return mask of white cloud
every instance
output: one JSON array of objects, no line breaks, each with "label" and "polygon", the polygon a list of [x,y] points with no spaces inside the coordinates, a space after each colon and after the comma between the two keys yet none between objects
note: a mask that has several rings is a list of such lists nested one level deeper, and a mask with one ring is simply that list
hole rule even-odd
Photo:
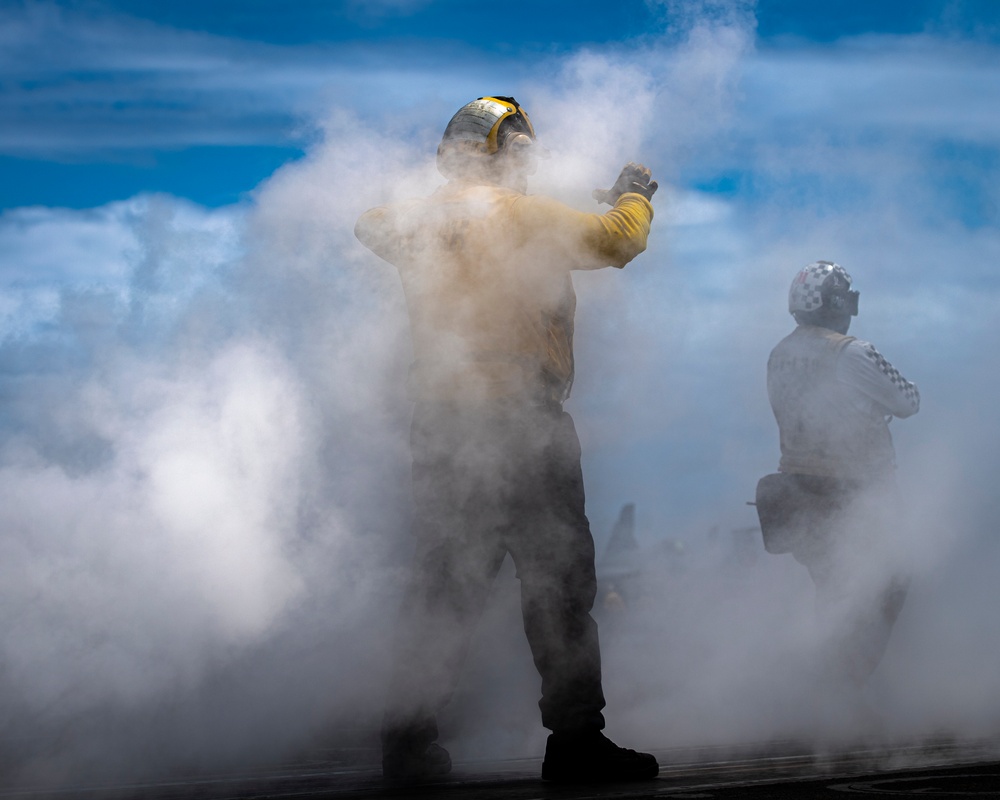
[{"label": "white cloud", "polygon": [[[121,307],[142,308],[145,325],[153,325],[157,317],[167,316],[169,325],[180,308],[197,289],[217,278],[220,268],[238,256],[240,209],[206,212],[187,203],[166,197],[141,196],[93,209],[76,210],[35,207],[12,209],[0,216],[0,338],[29,336],[49,324],[59,325],[58,314],[63,307],[81,294],[94,293],[111,298]],[[97,321],[102,325],[124,324],[124,320],[110,317]],[[158,245],[169,240],[168,248]]]},{"label": "white cloud", "polygon": [[68,282],[122,283],[128,271],[127,253],[138,249],[138,242],[128,220],[132,203],[90,210],[76,211],[31,207],[9,210],[0,217],[0,278],[4,284],[61,284]]},{"label": "white cloud", "polygon": [[841,41],[826,47],[804,45],[801,49],[760,51],[748,66],[746,76],[747,104],[754,108],[750,120],[764,126],[811,124],[831,132],[868,132],[904,138],[916,136],[994,142],[1000,122],[994,109],[999,95],[995,47],[937,39],[927,36],[870,36]]}]

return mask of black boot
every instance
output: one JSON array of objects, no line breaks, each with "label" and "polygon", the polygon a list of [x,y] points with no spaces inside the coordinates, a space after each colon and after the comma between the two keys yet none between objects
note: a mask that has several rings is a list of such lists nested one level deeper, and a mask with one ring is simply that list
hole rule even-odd
[{"label": "black boot", "polygon": [[403,783],[413,783],[430,780],[446,775],[451,771],[452,764],[448,752],[435,742],[427,742],[426,738],[395,735],[383,735],[382,750],[382,766],[383,778],[388,781]]},{"label": "black boot", "polygon": [[659,767],[654,756],[617,746],[599,731],[582,733],[559,732],[551,734],[548,738],[542,769],[542,780],[563,783],[620,782],[652,779],[658,775]]}]

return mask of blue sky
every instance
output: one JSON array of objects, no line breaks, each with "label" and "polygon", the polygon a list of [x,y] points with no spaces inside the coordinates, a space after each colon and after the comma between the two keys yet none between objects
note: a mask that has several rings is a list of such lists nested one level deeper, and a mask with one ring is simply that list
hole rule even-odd
[{"label": "blue sky", "polygon": [[[0,7],[8,32],[3,69],[4,119],[0,144],[0,209],[35,204],[84,208],[146,191],[165,191],[212,207],[233,202],[308,145],[314,117],[324,102],[340,97],[370,114],[378,114],[378,93],[353,98],[349,87],[340,86],[346,63],[366,72],[399,69],[447,73],[453,64],[487,74],[495,62],[509,75],[528,75],[532,64],[579,47],[636,47],[653,37],[671,36],[670,3],[635,0],[617,4],[581,3],[569,14],[564,3],[511,2],[497,8],[462,1],[380,0],[373,2],[299,2],[292,13],[271,2],[161,3],[157,2],[3,3]],[[793,0],[763,0],[755,5],[756,46],[761,51],[833,43],[848,36],[934,34],[951,39],[996,42],[999,12],[990,0],[927,0],[873,4],[855,0],[812,7]],[[281,63],[273,86],[253,86],[253,73]],[[410,110],[438,91],[425,85],[401,101]],[[226,85],[212,86],[210,74],[215,67],[227,74]],[[724,184],[726,176],[708,176],[705,181]]]},{"label": "blue sky", "polygon": [[[914,727],[995,725],[996,669],[997,615],[982,600],[1000,580],[996,345],[1000,328],[1000,5],[990,0],[807,3],[788,0],[626,0],[617,3],[471,2],[448,0],[173,3],[136,2],[0,2],[0,528],[0,610],[16,634],[4,638],[0,692],[17,700],[3,725],[38,724],[41,738],[73,719],[111,708],[125,736],[108,747],[127,756],[133,746],[180,759],[200,743],[186,724],[261,748],[294,742],[328,718],[355,720],[377,704],[384,625],[406,543],[407,324],[397,277],[354,240],[357,215],[378,202],[427,193],[440,183],[432,158],[442,128],[458,106],[483,93],[513,94],[526,106],[551,155],[531,185],[585,211],[628,159],[644,161],[660,182],[649,249],[626,270],[577,274],[577,381],[569,404],[583,439],[589,513],[600,546],[624,501],[636,502],[639,540],[683,539],[696,560],[709,532],[755,524],[749,501],[757,478],[777,465],[777,440],[762,378],[768,351],[792,326],[784,302],[795,270],[816,258],[837,260],[854,276],[862,307],[854,328],[922,389],[921,414],[893,422],[900,479],[912,510],[906,549],[917,579],[882,699]],[[792,563],[772,558],[756,586],[705,571],[703,632],[672,650],[671,676],[685,686],[691,730],[663,730],[673,711],[659,695],[617,721],[658,746],[711,740],[720,731],[788,735],[772,712],[782,694],[767,676],[793,679],[767,659],[801,645],[772,616],[802,576]],[[255,686],[254,701],[222,693],[205,704],[205,684]],[[756,614],[763,627],[726,627],[734,606]],[[626,677],[634,688],[662,669],[657,665]],[[336,676],[321,703],[308,688]],[[62,756],[86,760],[87,742]],[[178,707],[150,727],[146,715]],[[221,680],[236,663],[241,681]]]}]

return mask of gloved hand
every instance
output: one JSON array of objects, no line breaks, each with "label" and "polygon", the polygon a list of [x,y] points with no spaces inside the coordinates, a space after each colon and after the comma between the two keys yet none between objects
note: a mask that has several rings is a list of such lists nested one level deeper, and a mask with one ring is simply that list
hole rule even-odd
[{"label": "gloved hand", "polygon": [[649,201],[658,188],[657,182],[651,180],[651,171],[643,165],[630,161],[622,170],[614,185],[611,189],[595,189],[591,195],[600,203],[614,205],[622,194],[632,192],[640,194]]}]

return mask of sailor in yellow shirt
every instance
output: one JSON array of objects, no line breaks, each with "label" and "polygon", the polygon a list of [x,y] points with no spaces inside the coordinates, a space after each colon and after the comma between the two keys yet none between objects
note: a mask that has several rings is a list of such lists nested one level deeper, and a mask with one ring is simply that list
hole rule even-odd
[{"label": "sailor in yellow shirt", "polygon": [[627,164],[612,189],[594,195],[613,206],[606,214],[582,213],[548,197],[525,194],[540,149],[526,112],[510,97],[482,97],[462,107],[449,122],[438,150],[438,168],[450,182],[427,198],[369,210],[357,222],[359,241],[399,270],[409,313],[415,359],[408,380],[414,407],[411,440],[416,553],[395,640],[394,664],[382,734],[384,776],[394,780],[421,780],[448,772],[451,758],[438,744],[437,715],[453,693],[471,634],[504,557],[511,554],[521,583],[524,628],[542,681],[541,722],[550,730],[542,777],[554,781],[646,779],[658,774],[655,757],[616,746],[602,734],[604,705],[597,626],[590,614],[596,593],[593,540],[585,512],[579,441],[571,417],[561,408],[574,382],[573,324],[576,301],[570,270],[622,267],[645,249],[653,212],[649,201],[657,187],[645,166]]}]

